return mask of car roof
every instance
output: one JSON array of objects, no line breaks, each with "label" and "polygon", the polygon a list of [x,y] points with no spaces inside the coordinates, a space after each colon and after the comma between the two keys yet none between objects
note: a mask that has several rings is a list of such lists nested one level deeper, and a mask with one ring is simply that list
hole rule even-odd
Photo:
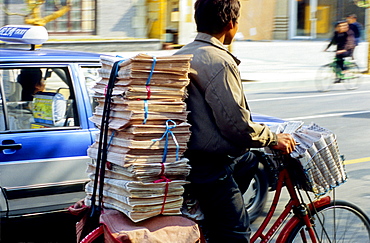
[{"label": "car roof", "polygon": [[99,62],[101,54],[95,53],[86,52],[70,51],[65,50],[45,49],[30,50],[28,49],[4,49],[0,48],[0,63],[19,62],[59,62],[63,61],[74,62]]}]

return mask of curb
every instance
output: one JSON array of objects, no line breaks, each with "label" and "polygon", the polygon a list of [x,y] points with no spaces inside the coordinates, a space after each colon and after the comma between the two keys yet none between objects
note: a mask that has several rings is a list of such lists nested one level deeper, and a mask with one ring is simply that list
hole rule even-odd
[{"label": "curb", "polygon": [[[268,90],[285,89],[291,88],[306,87],[311,87],[315,90],[316,90],[315,81],[314,79],[300,80],[288,80],[282,81],[284,80],[274,81],[263,81],[242,79],[242,83],[244,91]],[[366,83],[370,82],[370,74],[363,74],[362,79],[362,83]]]},{"label": "curb", "polygon": [[[97,40],[75,41],[71,40],[67,41],[48,41],[43,44],[43,48],[56,49],[79,51],[94,52],[98,53],[105,52],[117,52],[140,51],[145,51],[150,50],[157,51],[162,50],[162,44],[160,40],[156,39],[145,39],[141,40]],[[0,43],[0,48],[28,48],[29,45],[20,44],[4,43]]]}]

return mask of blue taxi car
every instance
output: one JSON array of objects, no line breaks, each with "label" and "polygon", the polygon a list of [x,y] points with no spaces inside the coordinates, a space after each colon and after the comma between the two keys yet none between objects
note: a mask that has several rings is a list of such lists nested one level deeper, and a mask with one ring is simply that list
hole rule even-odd
[{"label": "blue taxi car", "polygon": [[66,208],[85,196],[84,185],[87,180],[86,163],[92,160],[86,154],[87,148],[91,145],[98,130],[89,119],[92,115],[94,103],[90,89],[99,78],[98,71],[100,64],[99,54],[56,50],[39,49],[34,47],[46,40],[44,27],[28,26],[5,26],[0,29],[0,40],[30,44],[30,49],[0,49],[0,217],[1,224],[10,220],[3,220],[60,211],[65,211]]}]

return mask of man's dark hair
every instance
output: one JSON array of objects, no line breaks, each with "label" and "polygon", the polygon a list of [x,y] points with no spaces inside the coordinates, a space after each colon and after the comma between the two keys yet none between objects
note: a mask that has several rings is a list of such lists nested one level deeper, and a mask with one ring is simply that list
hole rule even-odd
[{"label": "man's dark hair", "polygon": [[337,21],[334,26],[335,27],[336,27],[343,23],[349,23],[345,20],[339,20],[341,21]]},{"label": "man's dark hair", "polygon": [[354,18],[358,19],[357,18],[357,15],[355,14],[349,14],[345,17]]},{"label": "man's dark hair", "polygon": [[17,81],[21,84],[22,88],[22,101],[32,101],[33,99],[33,95],[35,92],[37,86],[41,85],[42,81],[42,71],[38,68],[31,68],[29,69],[22,69],[20,73],[17,78]]},{"label": "man's dark hair", "polygon": [[216,34],[221,33],[230,21],[236,22],[239,16],[240,6],[240,2],[237,0],[197,0],[195,3],[195,13],[194,15],[197,26],[197,31],[206,33],[211,34]]}]

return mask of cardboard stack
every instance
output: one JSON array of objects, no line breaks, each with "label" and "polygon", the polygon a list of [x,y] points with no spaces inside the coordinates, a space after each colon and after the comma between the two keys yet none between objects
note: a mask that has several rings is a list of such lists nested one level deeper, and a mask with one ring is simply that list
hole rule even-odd
[{"label": "cardboard stack", "polygon": [[[186,87],[189,83],[188,72],[190,65],[191,55],[160,57],[154,58],[143,53],[120,62],[118,74],[111,98],[111,110],[109,118],[109,129],[108,134],[109,144],[105,174],[103,196],[103,207],[112,208],[123,212],[135,222],[140,221],[159,214],[179,214],[182,203],[183,185],[187,183],[185,179],[190,171],[187,158],[182,158],[190,136],[190,126],[187,122],[186,105],[184,101],[186,97]],[[113,63],[121,59],[108,56],[101,56],[102,67],[100,71],[101,80],[93,87],[98,105],[91,120],[100,127],[103,112],[106,89]],[[87,196],[85,202],[88,206],[92,195],[95,170],[95,164],[89,164],[87,171],[90,175],[91,180],[86,187]],[[95,142],[88,150],[88,155],[96,160],[98,155],[99,141],[99,133]]]}]

